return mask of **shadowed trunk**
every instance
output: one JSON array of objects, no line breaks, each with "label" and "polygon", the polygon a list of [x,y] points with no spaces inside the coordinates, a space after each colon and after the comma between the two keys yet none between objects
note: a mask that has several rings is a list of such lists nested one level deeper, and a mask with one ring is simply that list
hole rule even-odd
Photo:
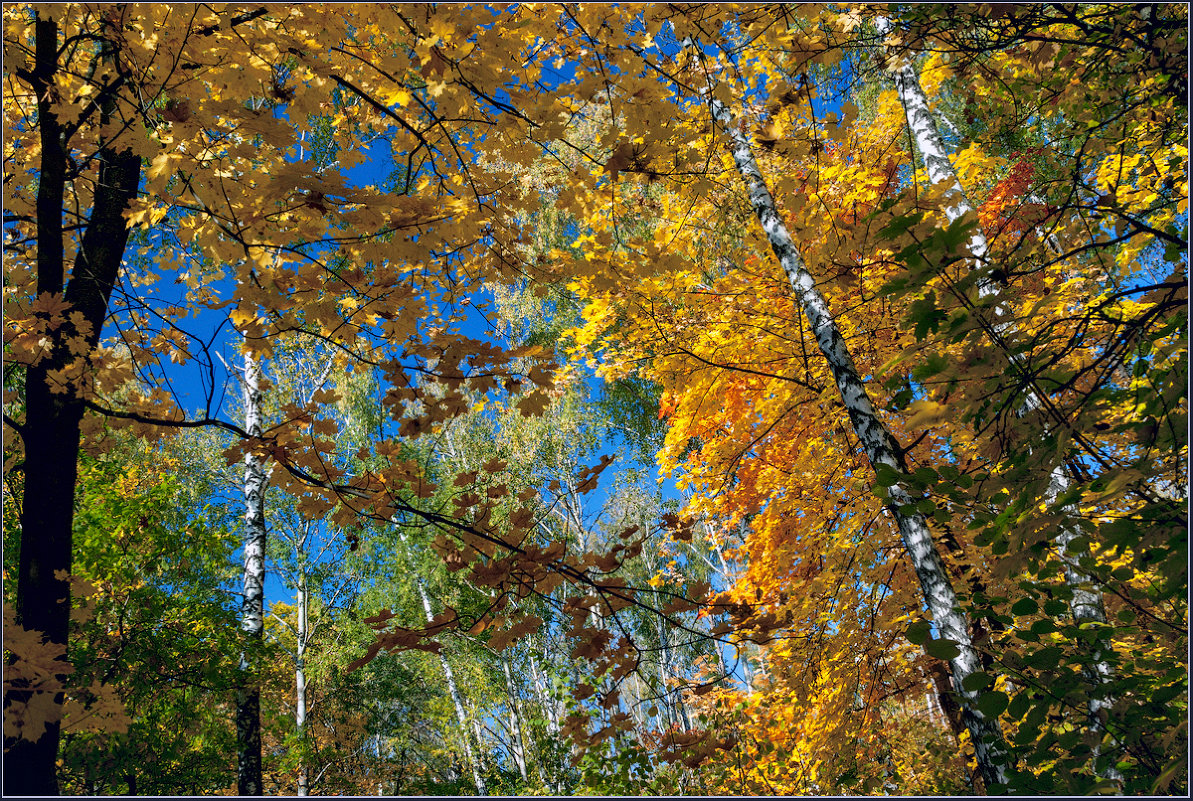
[{"label": "shadowed trunk", "polygon": [[[51,110],[51,89],[58,71],[58,27],[55,21],[39,18],[35,22],[34,70],[20,74],[37,95],[41,161],[37,200],[37,296],[62,294],[69,308],[66,318],[47,325],[51,346],[47,357],[29,367],[25,375],[26,415],[21,431],[25,456],[15,614],[24,628],[43,633],[51,644],[66,645],[69,631],[73,511],[83,405],[77,386],[61,386],[50,378],[95,351],[129,234],[123,214],[136,192],[140,176],[140,158],[127,152],[117,152],[101,140],[97,153],[98,175],[92,208],[70,280],[66,285],[63,234],[63,207],[66,185],[67,147],[59,121]],[[63,694],[56,693],[47,729],[36,742],[5,737],[4,793],[16,795],[58,795],[56,768]],[[5,702],[36,703],[35,694],[14,686],[6,695]],[[99,95],[102,119],[106,121],[113,107],[112,90],[106,87]],[[104,59],[112,56],[111,43],[103,42]],[[67,344],[73,340],[77,351],[73,353]]]}]

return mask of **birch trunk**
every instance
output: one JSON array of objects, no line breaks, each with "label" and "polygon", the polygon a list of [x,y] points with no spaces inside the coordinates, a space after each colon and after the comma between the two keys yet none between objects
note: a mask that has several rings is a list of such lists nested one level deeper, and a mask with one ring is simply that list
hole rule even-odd
[{"label": "birch trunk", "polygon": [[[911,130],[931,182],[949,189],[953,199],[944,209],[947,219],[951,222],[973,212],[973,208],[952,165],[913,64],[908,61],[894,69],[893,78]],[[1096,591],[1090,577],[1079,569],[1069,547],[1078,534],[1072,528],[1061,528],[1054,537],[1057,554],[1062,561],[1065,579],[1073,594],[1071,608],[1075,623],[1107,623],[1101,592]],[[1088,701],[1088,721],[1090,730],[1105,735],[1103,716],[1113,704],[1114,698],[1094,694]],[[1112,679],[1112,671],[1099,648],[1094,654],[1092,663],[1084,669],[1086,679],[1099,689]],[[1066,491],[1070,482],[1059,465],[1051,472],[1045,498],[1050,503]],[[984,234],[979,227],[970,239],[970,252],[977,263],[985,264],[990,247]],[[1112,765],[1095,772],[1099,777],[1122,783],[1122,774]],[[979,295],[986,297],[998,294],[998,289],[987,277],[978,282]],[[1034,392],[1028,392],[1020,412],[1022,414],[1038,409],[1041,403]],[[1001,335],[1011,332],[1013,323],[1005,322],[994,324],[995,333]],[[884,35],[890,28],[889,20],[879,17],[876,21],[878,32]],[[1054,238],[1049,245],[1059,251]],[[1096,747],[1093,753],[1096,761],[1098,751]]]},{"label": "birch trunk", "polygon": [[309,791],[309,771],[306,758],[306,740],[307,708],[305,666],[305,654],[308,636],[307,615],[308,596],[305,571],[300,575],[297,596],[298,608],[295,674],[296,692],[296,713],[295,718],[299,748],[299,758],[297,796],[306,797]]},{"label": "birch trunk", "polygon": [[537,660],[531,654],[530,663],[532,677],[537,697],[546,714],[546,721],[548,732],[553,735],[559,734],[561,727],[558,714],[544,674],[538,668]]},{"label": "birch trunk", "polygon": [[[264,515],[265,469],[261,459],[251,452],[246,455],[243,490],[246,508],[243,585],[243,598],[241,612],[241,627],[245,637],[240,663],[240,686],[237,693],[236,721],[238,757],[238,794],[246,796],[263,795],[261,762],[260,711],[260,691],[257,685],[257,656],[263,636],[263,607],[266,535]],[[259,437],[262,431],[261,412],[260,364],[247,349],[244,356],[244,378],[245,429],[251,437]]]},{"label": "birch trunk", "polygon": [[528,776],[527,769],[526,744],[524,738],[524,730],[521,719],[521,714],[508,660],[502,656],[501,660],[510,706],[509,716],[513,739],[513,755],[523,781],[527,781]]},{"label": "birch trunk", "polygon": [[[883,465],[902,473],[897,455],[900,449],[873,406],[839,328],[780,217],[760,171],[746,135],[734,125],[728,108],[716,99],[711,100],[712,115],[729,137],[731,154],[746,187],[752,207],[788,279],[822,353],[827,360],[855,432],[873,468]],[[957,645],[959,652],[951,661],[955,691],[962,700],[963,714],[974,745],[978,764],[988,787],[1006,784],[1006,747],[996,720],[984,716],[976,705],[978,693],[963,688],[964,679],[980,670],[978,655],[972,644],[968,618],[959,608],[956,595],[925,520],[919,512],[902,510],[913,507],[916,499],[901,482],[889,488],[889,509],[897,522],[904,546],[919,581],[922,592],[940,634]]]},{"label": "birch trunk", "polygon": [[[462,698],[454,678],[454,674],[446,655],[440,650],[439,657],[456,714],[467,760],[471,769],[474,783],[478,795],[487,795],[486,786],[479,765],[479,761],[472,745],[472,739],[469,735],[469,724]],[[434,615],[422,577],[415,579],[427,622],[433,621]]]},{"label": "birch trunk", "polygon": [[[265,474],[260,459],[253,453],[246,455],[243,491],[246,505],[243,592],[241,627],[246,636],[240,664],[242,685],[237,696],[238,782],[240,795],[262,795],[260,730],[259,726],[260,696],[256,683],[254,659],[263,635],[263,606],[264,560],[266,534],[264,520],[264,496]],[[246,352],[244,362],[245,429],[253,437],[261,434],[260,405],[260,365],[252,355]]]},{"label": "birch trunk", "polygon": [[[540,667],[531,648],[529,659],[532,677],[537,699],[545,712],[547,732],[551,735],[550,741],[555,742],[561,738],[563,717],[566,713],[562,700],[558,697],[545,670]],[[565,775],[557,769],[558,767],[552,758],[547,758],[540,761],[547,786],[553,788],[556,795],[563,795],[565,790]],[[553,649],[546,633],[540,634],[541,652],[545,654],[560,653],[559,649]],[[567,747],[573,758],[579,753],[576,744],[567,737]],[[544,754],[540,748],[539,754]]]}]

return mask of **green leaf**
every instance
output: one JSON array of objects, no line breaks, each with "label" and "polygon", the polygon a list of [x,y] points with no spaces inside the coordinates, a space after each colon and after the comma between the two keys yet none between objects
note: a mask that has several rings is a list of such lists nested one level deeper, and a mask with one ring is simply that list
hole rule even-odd
[{"label": "green leaf", "polygon": [[1183,694],[1185,690],[1184,682],[1179,682],[1160,689],[1151,694],[1151,702],[1158,704],[1165,704],[1179,695]]},{"label": "green leaf", "polygon": [[924,297],[914,302],[909,310],[906,321],[915,325],[914,331],[916,338],[922,340],[930,333],[939,329],[941,323],[947,320],[948,313],[936,307],[936,297],[934,292],[929,291]]},{"label": "green leaf", "polygon": [[987,673],[979,671],[971,674],[964,679],[962,683],[963,689],[969,692],[973,692],[980,691],[992,685],[995,679]]},{"label": "green leaf", "polygon": [[895,217],[892,221],[879,231],[878,236],[881,239],[895,239],[904,233],[913,226],[919,223],[923,216],[922,212],[917,212],[912,214]]},{"label": "green leaf", "polygon": [[1113,571],[1112,574],[1113,578],[1121,582],[1125,582],[1130,580],[1134,577],[1135,573],[1133,568],[1125,566],[1120,566]]},{"label": "green leaf", "polygon": [[905,631],[906,639],[914,644],[922,644],[930,637],[930,624],[925,621],[917,621],[908,625]]},{"label": "green leaf", "polygon": [[915,479],[918,484],[922,486],[929,486],[937,482],[939,475],[937,471],[930,467],[925,466],[917,469],[914,474]]},{"label": "green leaf", "polygon": [[1010,699],[1005,692],[998,691],[993,691],[983,694],[979,697],[975,705],[984,715],[990,718],[996,718],[1008,709]]},{"label": "green leaf", "polygon": [[1063,601],[1053,599],[1045,600],[1043,607],[1046,614],[1054,616],[1059,616],[1067,613],[1069,609],[1068,604]]},{"label": "green leaf", "polygon": [[953,641],[945,638],[929,640],[924,643],[924,649],[930,655],[946,661],[950,660],[958,656],[960,652],[957,644]]},{"label": "green leaf", "polygon": [[1038,605],[1036,601],[1030,598],[1025,598],[1016,602],[1011,608],[1011,612],[1016,616],[1022,616],[1032,614],[1038,611]]},{"label": "green leaf", "polygon": [[922,381],[935,375],[941,372],[948,366],[948,362],[942,355],[935,353],[931,353],[927,357],[924,363],[913,368],[912,373],[913,378],[918,381]]},{"label": "green leaf", "polygon": [[876,482],[879,486],[888,487],[892,486],[900,482],[903,478],[902,474],[897,471],[888,465],[880,463],[875,466]]},{"label": "green leaf", "polygon": [[1018,720],[1022,718],[1030,706],[1031,700],[1028,690],[1022,690],[1012,699],[1007,710],[1012,719]]},{"label": "green leaf", "polygon": [[1044,619],[1045,620],[1038,620],[1032,623],[1030,630],[1037,635],[1051,633],[1056,631],[1059,629],[1053,621]]},{"label": "green leaf", "polygon": [[1061,651],[1058,647],[1052,646],[1048,646],[1037,651],[1029,655],[1025,658],[1025,664],[1032,667],[1043,670],[1050,670],[1056,667],[1059,663],[1061,655]]}]

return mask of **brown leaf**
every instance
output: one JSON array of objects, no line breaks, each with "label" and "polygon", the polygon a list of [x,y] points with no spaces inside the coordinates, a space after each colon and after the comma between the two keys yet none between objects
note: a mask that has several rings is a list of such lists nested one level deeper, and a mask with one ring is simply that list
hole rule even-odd
[{"label": "brown leaf", "polygon": [[478,475],[476,471],[469,471],[471,472],[460,473],[453,482],[453,485],[459,487],[467,486],[473,484],[476,480]]},{"label": "brown leaf", "polygon": [[161,116],[166,120],[173,123],[182,123],[187,121],[191,115],[191,111],[189,105],[189,101],[185,100],[180,101],[168,100],[165,109],[161,112]]}]

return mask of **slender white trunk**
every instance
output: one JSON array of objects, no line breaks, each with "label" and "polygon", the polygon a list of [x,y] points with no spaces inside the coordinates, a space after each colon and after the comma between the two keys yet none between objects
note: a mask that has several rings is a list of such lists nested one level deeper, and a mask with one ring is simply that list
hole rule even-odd
[{"label": "slender white trunk", "polygon": [[[908,60],[893,71],[895,85],[906,114],[907,120],[931,182],[948,188],[954,197],[944,210],[950,222],[972,212],[973,208],[952,165],[913,64]],[[1071,528],[1061,528],[1053,539],[1062,562],[1066,582],[1074,593],[1070,609],[1077,624],[1089,622],[1106,624],[1102,594],[1095,589],[1090,577],[1079,569],[1069,547],[1078,534]],[[1087,703],[1090,730],[1104,734],[1105,726],[1102,716],[1113,704],[1113,698],[1095,695]],[[1100,651],[1094,653],[1092,664],[1085,669],[1086,678],[1098,688],[1112,679],[1112,670]],[[1069,480],[1059,465],[1051,472],[1045,497],[1049,504],[1068,489]],[[988,241],[979,226],[970,240],[970,251],[976,262],[984,265],[989,253]],[[1100,777],[1121,783],[1122,774],[1112,764],[1096,772]],[[999,289],[986,277],[978,282],[979,296],[997,295]],[[1034,392],[1028,392],[1019,413],[1026,413],[1039,408],[1040,402]],[[1001,336],[1013,330],[1012,322],[994,324],[994,331]],[[879,34],[885,34],[891,26],[887,19],[879,17],[876,21]],[[1046,241],[1054,250],[1060,251],[1054,236]]]},{"label": "slender white trunk", "polygon": [[[260,692],[256,682],[256,657],[264,630],[263,621],[266,530],[264,517],[265,469],[260,458],[251,452],[246,455],[243,489],[246,510],[241,628],[245,635],[245,643],[240,662],[241,684],[237,694],[238,791],[240,795],[262,795],[260,719]],[[262,433],[261,412],[260,367],[255,357],[246,350],[244,356],[244,378],[245,429],[250,436],[257,437]]]},{"label": "slender white trunk", "polygon": [[[544,670],[540,668],[532,648],[529,657],[532,679],[538,701],[545,713],[547,730],[553,741],[560,737],[562,729],[561,721],[565,711],[561,700],[557,698]],[[557,796],[565,793],[564,776],[558,773],[553,759],[548,758],[540,763],[545,781],[554,791]],[[544,654],[559,653],[550,648],[546,633],[541,635],[541,647],[539,651]],[[570,750],[574,757],[578,752],[576,744],[569,741]]]},{"label": "slender white trunk", "polygon": [[300,567],[304,571],[300,574],[298,592],[296,660],[295,667],[296,695],[296,726],[300,751],[298,773],[297,796],[307,796],[309,789],[309,775],[305,752],[306,742],[307,705],[305,667],[305,655],[308,634],[307,619],[308,596],[307,591],[305,569]]},{"label": "slender white trunk", "polygon": [[513,738],[512,751],[522,779],[525,783],[528,777],[527,770],[526,747],[521,717],[521,713],[508,660],[503,656],[501,660],[510,707],[509,716]]},{"label": "slender white trunk", "polygon": [[547,731],[553,735],[559,734],[561,728],[558,714],[544,674],[540,671],[537,661],[532,655],[530,659],[530,665],[533,682],[538,700],[546,715]]},{"label": "slender white trunk", "polygon": [[[721,101],[711,100],[712,114],[730,138],[733,159],[746,187],[752,207],[792,287],[813,334],[830,367],[855,432],[873,468],[882,464],[900,473],[899,448],[873,406],[842,335],[778,212],[760,171],[746,135],[734,125],[730,111]],[[964,679],[980,670],[978,655],[970,638],[968,618],[958,606],[956,595],[922,513],[914,511],[915,498],[900,481],[889,488],[889,507],[898,524],[904,546],[919,581],[927,606],[941,635],[957,645],[959,653],[951,661],[955,690],[960,699],[979,765],[988,786],[1006,785],[1006,747],[996,720],[983,715],[976,705],[978,693],[963,687]]]},{"label": "slender white trunk", "polygon": [[[453,671],[445,654],[440,650],[439,657],[456,714],[465,751],[478,795],[487,795],[485,782],[480,770],[479,761],[473,749],[472,739],[469,735],[469,724],[462,698],[455,680]],[[419,576],[416,583],[427,621],[434,620],[434,613],[423,580]]]}]

